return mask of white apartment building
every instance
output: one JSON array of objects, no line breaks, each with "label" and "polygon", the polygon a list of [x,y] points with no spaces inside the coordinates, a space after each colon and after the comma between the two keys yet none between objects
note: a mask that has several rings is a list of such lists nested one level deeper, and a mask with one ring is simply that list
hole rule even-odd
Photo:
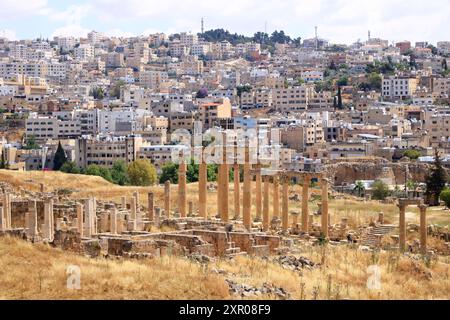
[{"label": "white apartment building", "polygon": [[433,93],[442,96],[450,96],[450,78],[436,78],[434,79],[433,88]]},{"label": "white apartment building", "polygon": [[18,91],[18,87],[13,85],[8,85],[4,84],[2,80],[0,78],[0,96],[12,96],[17,95]]},{"label": "white apartment building", "polygon": [[324,77],[324,75],[323,71],[315,70],[306,70],[301,72],[301,79],[307,83],[312,83],[316,82],[323,81]]},{"label": "white apartment building", "polygon": [[88,33],[87,37],[90,44],[95,45],[97,44],[106,38],[106,36],[102,33],[94,31],[92,31]]},{"label": "white apartment building", "polygon": [[95,55],[94,47],[93,47],[89,44],[82,44],[75,48],[74,49],[74,55],[76,60],[86,62],[92,61]]},{"label": "white apartment building", "polygon": [[127,85],[121,87],[120,97],[121,101],[127,105],[132,106],[139,105],[139,103],[144,97],[144,95],[145,89],[141,87],[134,85]]},{"label": "white apartment building", "polygon": [[183,32],[181,33],[180,34],[180,44],[188,47],[194,46],[193,45],[198,43],[198,36],[195,34]]},{"label": "white apartment building", "polygon": [[181,43],[176,41],[171,41],[173,42],[169,43],[169,49],[171,56],[175,57],[179,57],[189,55],[190,49],[190,47],[185,45]]},{"label": "white apartment building", "polygon": [[440,41],[442,42],[438,42],[437,45],[438,51],[443,54],[449,54],[450,52],[450,41]]},{"label": "white apartment building", "polygon": [[75,45],[76,45],[77,41],[74,37],[57,37],[56,41],[57,41],[59,48],[64,51],[69,51],[73,49],[74,49]]},{"label": "white apartment building", "polygon": [[418,81],[416,78],[402,77],[396,76],[392,76],[387,78],[383,78],[382,85],[382,97],[389,100],[396,99],[402,100],[406,99],[411,98],[417,89]]},{"label": "white apartment building", "polygon": [[31,114],[26,123],[26,138],[33,137],[39,141],[46,141],[49,139],[66,139],[73,138],[77,137],[81,135],[81,128],[80,123],[77,119],[62,120],[55,117],[41,116],[36,115],[38,114]]},{"label": "white apartment building", "polygon": [[77,140],[75,148],[75,161],[79,167],[85,168],[90,165],[97,165],[111,168],[115,162],[122,160],[129,164],[137,159],[137,151],[142,147],[142,137],[137,135],[131,135],[133,136],[121,137],[101,136],[97,136],[94,138],[87,136],[81,138]]},{"label": "white apartment building", "polygon": [[139,73],[139,83],[140,85],[146,87],[144,88],[156,89],[160,88],[161,84],[168,81],[169,79],[167,72],[159,71],[148,70],[144,70]]},{"label": "white apartment building", "polygon": [[150,161],[154,165],[158,172],[161,172],[162,167],[166,164],[173,162],[172,155],[177,154],[187,147],[180,145],[153,145],[151,146],[145,146],[141,147],[138,153],[138,159],[146,159]]},{"label": "white apartment building", "polygon": [[198,43],[191,46],[191,52],[190,50],[191,55],[198,56],[206,55],[211,52],[211,44],[209,43]]}]

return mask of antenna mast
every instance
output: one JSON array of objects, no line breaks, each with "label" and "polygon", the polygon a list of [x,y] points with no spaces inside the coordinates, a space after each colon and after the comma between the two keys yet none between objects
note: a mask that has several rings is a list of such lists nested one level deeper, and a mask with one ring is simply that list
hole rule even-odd
[{"label": "antenna mast", "polygon": [[315,26],[315,38],[316,48],[316,52],[318,49],[318,28],[319,27]]}]

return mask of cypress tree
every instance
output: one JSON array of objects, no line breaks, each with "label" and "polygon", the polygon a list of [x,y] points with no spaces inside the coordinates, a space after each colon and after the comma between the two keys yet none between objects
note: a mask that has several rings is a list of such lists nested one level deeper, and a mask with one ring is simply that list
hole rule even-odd
[{"label": "cypress tree", "polygon": [[439,205],[439,197],[441,193],[445,187],[447,180],[447,175],[442,165],[442,160],[437,149],[435,149],[435,156],[434,167],[430,169],[430,170],[426,179],[426,190],[427,202],[431,205],[435,206]]},{"label": "cypress tree", "polygon": [[54,157],[53,164],[53,170],[58,171],[60,170],[63,165],[67,162],[67,157],[65,152],[61,144],[61,142],[59,142],[57,150]]},{"label": "cypress tree", "polygon": [[341,88],[339,85],[338,90],[337,98],[338,100],[337,105],[338,109],[343,109],[342,96],[341,92]]},{"label": "cypress tree", "polygon": [[5,150],[2,150],[2,152],[0,162],[0,169],[6,169],[7,166],[6,165]]}]

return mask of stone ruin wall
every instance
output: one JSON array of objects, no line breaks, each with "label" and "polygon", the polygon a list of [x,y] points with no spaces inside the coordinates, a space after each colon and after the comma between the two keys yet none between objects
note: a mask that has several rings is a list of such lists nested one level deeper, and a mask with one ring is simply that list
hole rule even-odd
[{"label": "stone ruin wall", "polygon": [[[326,174],[336,187],[344,183],[349,184],[359,180],[368,180],[389,179],[394,184],[405,184],[405,170],[407,170],[407,180],[413,180],[420,183],[424,183],[426,178],[427,173],[431,166],[432,165],[421,163],[392,163],[387,161],[377,160],[366,161],[362,160],[357,162],[343,162],[326,165],[325,168]],[[447,169],[447,173],[450,173],[450,170]]]}]

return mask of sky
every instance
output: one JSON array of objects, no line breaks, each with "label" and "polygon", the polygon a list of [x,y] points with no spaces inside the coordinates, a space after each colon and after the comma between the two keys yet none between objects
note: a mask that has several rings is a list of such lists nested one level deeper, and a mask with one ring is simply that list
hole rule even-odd
[{"label": "sky", "polygon": [[146,35],[157,32],[163,32],[168,34],[186,31],[201,32],[201,17],[205,19],[205,30],[220,28],[246,35],[252,35],[258,31],[264,31],[267,24],[267,32],[271,33],[275,30],[283,30],[292,37],[310,38],[314,36],[314,26],[318,27],[319,36],[335,43],[351,44],[359,39],[363,40],[367,39],[369,29],[373,38],[382,38],[393,42],[407,40],[414,41],[428,41],[432,43],[439,41],[450,40],[450,0],[260,0],[79,0],[0,0],[0,36],[6,37],[12,40],[72,35],[78,37],[85,37],[87,33],[93,30],[103,32],[110,36],[129,36]]}]

